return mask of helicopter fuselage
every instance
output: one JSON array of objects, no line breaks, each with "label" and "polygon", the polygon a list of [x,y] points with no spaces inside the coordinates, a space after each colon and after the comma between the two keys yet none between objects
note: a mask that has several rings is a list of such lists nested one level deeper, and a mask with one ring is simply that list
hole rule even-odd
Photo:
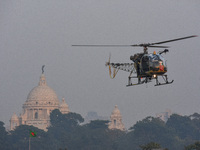
[{"label": "helicopter fuselage", "polygon": [[135,55],[130,57],[130,59],[134,62],[134,66],[136,70],[137,74],[137,77],[150,77],[160,75],[164,75],[167,71],[167,67],[166,62],[163,56],[159,54],[150,54],[138,53],[140,54],[135,54]]}]

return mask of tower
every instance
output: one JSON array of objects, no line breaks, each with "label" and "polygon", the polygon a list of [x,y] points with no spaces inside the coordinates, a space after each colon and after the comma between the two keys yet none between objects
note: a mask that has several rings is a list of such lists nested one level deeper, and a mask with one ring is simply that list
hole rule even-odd
[{"label": "tower", "polygon": [[19,119],[17,115],[15,114],[17,113],[14,113],[11,118],[10,121],[10,130],[14,130],[18,125],[19,127]]},{"label": "tower", "polygon": [[62,114],[66,114],[70,112],[70,111],[66,102],[65,103],[65,99],[63,98],[61,103],[59,107],[59,109]]},{"label": "tower", "polygon": [[108,128],[111,129],[118,129],[124,131],[125,129],[124,124],[122,122],[122,116],[116,104],[115,107],[110,117],[110,121],[111,121],[109,124]]}]

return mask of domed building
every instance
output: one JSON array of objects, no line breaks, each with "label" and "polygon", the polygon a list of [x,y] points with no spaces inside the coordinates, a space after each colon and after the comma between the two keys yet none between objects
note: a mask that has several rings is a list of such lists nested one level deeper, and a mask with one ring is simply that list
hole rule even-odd
[{"label": "domed building", "polygon": [[34,87],[30,92],[28,95],[27,99],[23,105],[23,111],[21,115],[19,117],[15,114],[11,117],[10,124],[10,128],[11,130],[15,129],[16,126],[23,125],[32,125],[39,128],[44,130],[47,131],[47,128],[50,124],[50,113],[55,109],[60,109],[60,111],[64,114],[65,114],[69,113],[69,109],[67,104],[66,104],[64,99],[63,98],[61,105],[58,98],[54,90],[47,86],[46,79],[43,73],[42,72],[38,86]]},{"label": "domed building", "polygon": [[116,104],[115,107],[110,117],[110,122],[108,126],[109,129],[118,129],[124,131],[125,129],[124,124],[122,122],[122,116],[119,109],[118,108]]}]

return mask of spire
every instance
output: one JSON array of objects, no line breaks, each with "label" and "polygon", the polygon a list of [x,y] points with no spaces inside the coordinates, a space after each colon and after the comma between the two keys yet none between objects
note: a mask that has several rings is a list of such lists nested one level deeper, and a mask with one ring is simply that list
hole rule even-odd
[{"label": "spire", "polygon": [[39,86],[48,85],[46,83],[46,79],[43,73],[40,77]]}]

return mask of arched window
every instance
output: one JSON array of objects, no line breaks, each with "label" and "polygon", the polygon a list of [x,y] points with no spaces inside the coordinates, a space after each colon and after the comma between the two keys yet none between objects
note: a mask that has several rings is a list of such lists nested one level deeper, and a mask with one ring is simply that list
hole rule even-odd
[{"label": "arched window", "polygon": [[38,119],[38,112],[35,112],[35,119]]}]

